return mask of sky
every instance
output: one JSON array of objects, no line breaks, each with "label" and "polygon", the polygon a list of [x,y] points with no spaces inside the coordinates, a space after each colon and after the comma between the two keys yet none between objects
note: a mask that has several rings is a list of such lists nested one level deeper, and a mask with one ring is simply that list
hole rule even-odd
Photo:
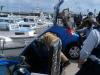
[{"label": "sky", "polygon": [[[54,5],[60,0],[0,0],[0,6],[3,5],[4,6],[3,11],[9,11],[7,10],[12,11],[31,11],[37,8],[39,8],[43,10],[44,11],[54,12],[53,11],[53,9]],[[73,11],[77,11],[75,12],[79,11],[77,12],[83,11],[81,12],[86,12],[88,8],[91,12],[92,11],[95,9],[98,11],[99,11],[100,5],[100,0],[64,0],[64,2],[61,7],[63,9],[64,8],[68,8]]]}]

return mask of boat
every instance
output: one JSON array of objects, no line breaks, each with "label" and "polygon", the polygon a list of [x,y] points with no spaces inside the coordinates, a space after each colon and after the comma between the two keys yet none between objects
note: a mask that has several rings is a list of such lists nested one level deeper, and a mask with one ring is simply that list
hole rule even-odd
[{"label": "boat", "polygon": [[19,29],[19,25],[17,24],[16,23],[20,21],[21,20],[23,20],[21,18],[13,17],[0,17],[0,30],[2,30],[3,32],[3,30],[7,31]]},{"label": "boat", "polygon": [[16,23],[18,24],[16,25],[19,25],[19,29],[24,28],[30,29],[31,30],[35,28],[36,28],[36,23],[34,22],[27,22],[21,21]]},{"label": "boat", "polygon": [[[1,54],[1,51],[4,51],[4,50],[13,50],[13,49],[20,49],[20,48],[24,48],[25,47],[25,44],[21,42],[15,42],[12,38],[9,37],[6,37],[6,36],[0,36],[0,50],[2,50],[0,51]],[[3,52],[2,53],[3,53]]]}]

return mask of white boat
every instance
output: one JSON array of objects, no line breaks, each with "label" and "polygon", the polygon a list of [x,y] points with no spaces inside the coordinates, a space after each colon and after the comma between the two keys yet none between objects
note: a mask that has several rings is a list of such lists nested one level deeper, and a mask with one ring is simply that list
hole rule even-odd
[{"label": "white boat", "polygon": [[5,17],[0,17],[0,30],[4,30],[16,33],[13,35],[12,33],[13,37],[33,37],[37,35],[38,33],[47,28],[53,25],[53,22],[46,19],[46,18],[42,13],[40,17],[34,16],[15,16],[13,15]]},{"label": "white boat", "polygon": [[52,26],[53,24],[53,22],[48,20],[45,18],[40,17],[36,19],[35,20],[35,21],[37,28],[48,27]]},{"label": "white boat", "polygon": [[17,36],[14,37],[34,37],[38,35],[36,33],[35,35],[35,30],[34,29],[32,30],[28,28],[21,27],[21,28],[15,31],[15,35]]},{"label": "white boat", "polygon": [[21,20],[21,18],[11,17],[0,17],[0,30],[4,30],[7,31],[19,29],[19,25],[17,24],[15,24]]},{"label": "white boat", "polygon": [[13,39],[9,37],[4,36],[0,36],[0,50],[15,49],[17,48],[18,49],[25,47],[25,44],[21,42],[17,42],[13,41]]},{"label": "white boat", "polygon": [[29,30],[36,28],[36,23],[32,22],[27,22],[21,21],[16,23],[18,24],[16,25],[19,25],[19,29],[24,28],[31,29]]}]

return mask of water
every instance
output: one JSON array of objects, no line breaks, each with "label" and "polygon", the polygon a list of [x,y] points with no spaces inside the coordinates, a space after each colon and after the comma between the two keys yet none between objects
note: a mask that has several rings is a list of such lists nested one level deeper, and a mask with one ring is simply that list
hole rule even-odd
[{"label": "water", "polygon": [[0,75],[9,75],[10,74],[6,66],[4,65],[0,65]]}]

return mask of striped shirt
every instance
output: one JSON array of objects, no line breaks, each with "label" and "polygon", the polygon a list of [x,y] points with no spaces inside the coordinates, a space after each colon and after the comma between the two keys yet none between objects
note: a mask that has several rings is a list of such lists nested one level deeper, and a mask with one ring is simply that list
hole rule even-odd
[{"label": "striped shirt", "polygon": [[83,46],[80,52],[80,59],[83,60],[87,59],[91,54],[91,52],[92,52],[94,48],[96,48],[100,42],[100,32],[98,30],[94,29],[95,30],[92,30],[87,38],[83,43]]}]

